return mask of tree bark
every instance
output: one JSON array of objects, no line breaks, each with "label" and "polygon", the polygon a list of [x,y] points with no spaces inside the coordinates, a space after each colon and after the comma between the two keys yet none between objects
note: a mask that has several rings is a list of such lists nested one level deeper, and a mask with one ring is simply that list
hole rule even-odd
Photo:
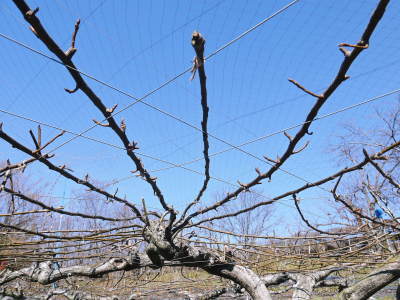
[{"label": "tree bark", "polygon": [[292,296],[292,300],[299,300],[310,299],[315,285],[317,284],[315,277],[311,275],[307,276],[308,275],[299,274],[295,276],[296,283],[293,287],[294,291]]},{"label": "tree bark", "polygon": [[134,255],[124,258],[112,258],[102,264],[91,266],[78,265],[61,268],[57,270],[53,270],[51,266],[52,262],[48,261],[39,263],[40,264],[35,263],[30,267],[25,268],[15,271],[8,270],[1,275],[0,280],[0,285],[7,283],[18,278],[25,278],[32,282],[38,282],[45,285],[55,282],[59,280],[74,276],[82,276],[92,278],[99,278],[106,274],[123,270],[128,271],[140,268],[145,264],[151,262],[145,256]]},{"label": "tree bark", "polygon": [[400,300],[400,281],[399,281],[397,286],[396,293],[396,300]]},{"label": "tree bark", "polygon": [[292,296],[292,300],[298,300],[311,299],[314,288],[318,286],[318,283],[325,279],[329,275],[341,269],[342,268],[331,268],[331,269],[319,271],[307,274],[288,274],[289,278],[297,283],[293,287],[294,291]]},{"label": "tree bark", "polygon": [[203,267],[204,270],[211,274],[219,276],[233,281],[238,284],[246,290],[254,300],[272,300],[272,299],[262,279],[256,274],[251,270],[245,267],[238,265],[226,264],[208,267]]},{"label": "tree bark", "polygon": [[396,280],[400,278],[400,261],[396,261],[374,271],[365,278],[353,285],[343,290],[338,297],[339,299],[344,300],[348,299],[351,300],[360,300],[367,299],[373,295],[378,291],[389,284]]}]

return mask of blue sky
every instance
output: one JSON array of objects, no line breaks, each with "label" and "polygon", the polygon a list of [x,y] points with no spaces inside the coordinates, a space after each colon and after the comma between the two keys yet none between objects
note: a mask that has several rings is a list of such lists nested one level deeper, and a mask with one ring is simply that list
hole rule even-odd
[{"label": "blue sky", "polygon": [[[205,65],[207,75],[210,133],[232,144],[239,144],[302,122],[315,100],[289,83],[286,78],[293,78],[311,90],[319,91],[331,82],[343,58],[337,46],[340,42],[357,43],[377,2],[372,0],[357,1],[301,0],[287,10],[207,61]],[[206,38],[206,54],[210,54],[221,46],[288,3],[280,0],[260,1],[175,1],[56,0],[52,1],[27,1],[32,8],[40,6],[38,16],[51,35],[64,49],[68,49],[75,20],[82,20],[76,43],[78,50],[74,57],[75,64],[83,71],[137,97],[141,97],[190,66],[195,53],[190,44],[191,33],[198,29]],[[70,96],[63,88],[73,88],[74,84],[64,67],[0,37],[0,69],[3,75],[0,79],[0,109],[11,112],[76,132],[80,132],[93,125],[92,119],[101,119],[100,114],[80,91]],[[362,53],[349,71],[351,78],[342,85],[321,110],[322,115],[393,90],[400,88],[400,33],[399,2],[393,0],[370,42],[370,48]],[[202,141],[200,132],[139,103],[120,114],[116,120],[126,119],[128,136],[138,142],[142,153],[179,164],[202,156]],[[312,127],[313,135],[305,138],[311,142],[307,150],[291,159],[283,168],[309,181],[328,175],[338,168],[335,152],[328,151],[343,132],[343,123],[367,128],[374,124],[374,110],[383,109],[396,101],[399,95],[392,95],[370,104],[338,114],[315,123]],[[109,182],[127,177],[134,166],[122,150],[79,138],[58,149],[54,161],[61,165],[66,163],[79,176],[89,175],[100,182]],[[200,95],[198,78],[190,82],[190,74],[185,74],[146,99],[151,104],[185,121],[200,127],[201,116]],[[179,168],[153,172],[168,201],[180,210],[195,197],[203,180],[201,176]],[[269,166],[236,150],[232,150],[211,159],[211,175],[234,184],[239,180],[244,183],[255,176],[254,167],[265,170]],[[1,1],[0,6],[0,32],[47,54],[48,50],[34,36],[11,1]],[[160,207],[149,188],[141,179],[134,178],[117,183],[120,193],[138,204],[143,196],[151,207]],[[287,141],[281,133],[242,148],[260,158],[264,155],[274,157],[285,149]],[[37,126],[32,122],[0,113],[5,131],[26,144],[32,145],[28,130]],[[267,197],[298,186],[304,182],[278,171],[270,183],[266,182],[260,188]],[[38,165],[31,168],[31,174],[56,183],[50,193],[55,196],[71,196],[74,186]],[[86,79],[107,106],[118,104],[121,109],[134,100],[96,82]],[[303,194],[305,208],[311,216],[323,218],[322,210],[326,205],[323,199],[327,195],[320,189]],[[119,146],[120,142],[108,128],[95,128],[86,135]],[[212,201],[219,192],[232,189],[230,185],[212,180],[203,203]],[[25,157],[0,140],[0,160],[11,158],[12,162]],[[275,205],[276,214],[298,222],[290,205]],[[142,158],[147,170],[163,169],[169,165],[147,158]],[[225,149],[227,145],[210,137],[210,154]],[[203,161],[186,166],[203,173]],[[44,135],[50,137],[56,134],[56,130],[43,127]],[[56,198],[61,204],[75,206],[80,203]],[[64,135],[53,147],[67,140],[71,135]]]}]

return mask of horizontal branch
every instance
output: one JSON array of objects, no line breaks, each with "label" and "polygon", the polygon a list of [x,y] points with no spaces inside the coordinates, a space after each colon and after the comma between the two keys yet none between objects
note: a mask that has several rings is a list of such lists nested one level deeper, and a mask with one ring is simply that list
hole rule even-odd
[{"label": "horizontal branch", "polygon": [[[16,216],[24,215],[28,214],[45,213],[50,212],[52,211],[48,209],[44,209],[42,210],[34,210],[18,212],[2,214],[0,212],[0,217],[11,216],[11,217]],[[63,207],[61,205],[60,207],[56,207],[56,209],[63,209]]]},{"label": "horizontal branch", "polygon": [[145,256],[134,254],[132,256],[121,258],[112,258],[105,262],[99,265],[92,266],[78,265],[60,268],[54,271],[51,266],[53,262],[49,261],[38,263],[34,263],[29,267],[15,271],[7,270],[0,275],[0,284],[1,285],[19,278],[24,278],[32,282],[37,282],[46,285],[57,281],[63,279],[76,276],[81,276],[91,278],[99,278],[106,274],[119,271],[128,271],[142,268],[145,266],[150,264],[150,262]]},{"label": "horizontal branch", "polygon": [[106,221],[121,222],[129,221],[136,218],[124,218],[126,219],[111,218],[98,215],[89,215],[77,212],[71,212],[66,210],[47,205],[44,203],[38,200],[32,198],[20,192],[17,192],[13,190],[6,187],[0,187],[0,192],[3,191],[19,198],[23,200],[41,207],[41,208],[57,213],[65,215],[83,217],[81,218],[94,219],[102,220]]},{"label": "horizontal branch", "polygon": [[9,170],[18,169],[22,169],[22,172],[26,167],[27,165],[37,160],[35,159],[37,158],[31,158],[26,160],[25,160],[19,163],[13,164],[7,164],[5,167],[1,168],[0,169],[0,176],[2,176],[4,172],[8,171]]},{"label": "horizontal branch", "polygon": [[[113,231],[123,229],[131,229],[135,227],[140,228],[142,227],[140,225],[132,224],[121,226],[111,228],[102,230],[96,230],[89,234],[83,236],[83,232],[89,232],[85,230],[78,231],[80,230],[74,231],[65,231],[33,230],[28,229],[13,225],[0,222],[0,227],[8,228],[15,230],[17,234],[23,233],[35,236],[39,236],[45,239],[53,239],[53,241],[48,241],[48,243],[63,240],[76,241],[80,241],[89,240],[98,237],[102,234]],[[62,231],[63,233],[68,232],[79,232],[80,234],[72,236],[59,235]],[[54,235],[49,233],[56,233]],[[11,234],[8,231],[7,234]],[[88,231],[91,232],[93,231]]]}]

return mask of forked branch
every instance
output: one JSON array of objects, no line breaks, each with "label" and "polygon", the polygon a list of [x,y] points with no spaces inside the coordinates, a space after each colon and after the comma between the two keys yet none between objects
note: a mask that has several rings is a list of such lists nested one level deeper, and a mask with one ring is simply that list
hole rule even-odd
[{"label": "forked branch", "polygon": [[51,156],[48,154],[41,155],[35,151],[33,151],[23,145],[7,134],[2,130],[0,130],[0,138],[9,143],[13,147],[27,154],[36,160],[47,166],[48,168],[73,181],[78,184],[84,185],[92,191],[104,195],[108,199],[112,199],[116,201],[124,204],[131,208],[136,215],[136,216],[141,217],[140,211],[136,207],[136,206],[128,201],[117,196],[109,193],[97,187],[91,183],[87,180],[79,178],[74,175],[64,166],[57,166],[48,160]]},{"label": "forked branch", "polygon": [[[266,201],[259,202],[251,206],[228,214],[220,215],[208,218],[203,219],[197,222],[190,223],[185,227],[194,227],[204,223],[210,222],[216,220],[230,217],[234,217],[239,215],[253,210],[261,206],[269,205],[281,199],[292,196],[308,189],[319,186],[332,181],[344,175],[355,171],[360,170],[370,162],[366,157],[364,160],[350,167],[347,167],[329,176],[314,182],[308,183],[298,188],[284,193],[278,196],[276,196]],[[400,141],[395,143],[394,143],[389,146],[384,148],[380,151],[370,156],[370,160],[381,160],[385,154],[395,149],[400,146]],[[215,208],[219,207],[222,201],[227,198],[231,197],[231,194],[228,194],[224,199],[214,204]],[[383,223],[375,220],[375,223],[383,225]]]},{"label": "forked branch", "polygon": [[[275,172],[292,156],[299,142],[305,135],[309,133],[309,128],[317,116],[321,108],[326,102],[335,90],[339,87],[341,83],[348,79],[347,72],[358,56],[367,47],[355,47],[348,56],[344,56],[343,60],[335,77],[332,82],[321,95],[315,95],[319,98],[309,112],[303,124],[296,134],[292,139],[284,152],[280,157],[279,162],[273,163],[268,171],[258,176],[245,185],[249,188],[253,187],[266,178],[270,179]],[[380,0],[367,25],[357,45],[367,45],[372,34],[383,15],[390,0]],[[215,209],[237,197],[241,193],[246,190],[242,186],[229,194],[223,199],[205,208],[199,210],[189,215],[174,231],[178,231],[187,225],[188,225],[191,219]]]},{"label": "forked branch", "polygon": [[[53,54],[55,54],[64,65],[74,80],[77,86],[91,101],[99,110],[105,118],[102,122],[107,120],[110,127],[120,139],[127,151],[127,154],[131,159],[142,176],[148,183],[159,200],[163,208],[169,212],[172,218],[176,218],[176,212],[166,202],[163,195],[156,182],[145,168],[139,157],[135,154],[131,145],[135,142],[130,141],[126,135],[102,101],[87,84],[72,61],[70,56],[67,56],[53,39],[42,25],[40,21],[36,16],[34,11],[31,10],[24,0],[13,0],[13,1],[25,19],[31,26],[32,30],[36,35]],[[79,27],[79,22],[77,22],[75,26],[75,31],[73,35],[73,46],[75,46],[75,41],[76,33]]]}]

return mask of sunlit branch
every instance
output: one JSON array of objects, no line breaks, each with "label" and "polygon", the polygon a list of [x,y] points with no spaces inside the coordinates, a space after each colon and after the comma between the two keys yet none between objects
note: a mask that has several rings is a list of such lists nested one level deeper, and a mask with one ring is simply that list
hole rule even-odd
[{"label": "sunlit branch", "polygon": [[[246,185],[247,188],[253,187],[263,180],[271,177],[293,154],[298,143],[306,134],[310,134],[309,129],[313,121],[322,107],[332,94],[340,85],[343,82],[348,79],[347,72],[358,56],[367,47],[362,47],[369,44],[369,40],[372,34],[383,15],[390,0],[381,0],[371,17],[367,26],[362,35],[360,40],[357,44],[359,47],[355,47],[348,56],[345,56],[333,81],[328,87],[320,96],[309,112],[304,123],[289,143],[285,151],[278,161],[266,172],[258,176],[248,183]],[[237,197],[241,193],[247,189],[245,187],[241,187],[236,190],[227,194],[225,198],[205,208],[199,210],[191,214],[176,228],[173,230],[178,231],[188,224],[191,219],[215,209]]]},{"label": "sunlit branch", "polygon": [[[50,51],[57,56],[66,67],[66,68],[76,83],[76,85],[91,101],[99,110],[107,121],[110,127],[120,139],[124,146],[127,152],[127,154],[132,160],[142,176],[149,184],[152,188],[154,193],[158,198],[161,204],[165,210],[169,211],[171,215],[176,215],[175,211],[166,203],[164,197],[155,180],[153,180],[151,176],[145,168],[142,162],[133,151],[135,150],[134,143],[129,140],[126,134],[120,127],[112,115],[102,101],[87,84],[71,60],[71,57],[67,56],[47,32],[36,15],[37,10],[31,10],[24,0],[13,0],[13,1],[27,22],[31,25],[31,29]],[[75,46],[75,39],[76,33],[79,27],[78,21],[73,36],[73,46]]]}]

